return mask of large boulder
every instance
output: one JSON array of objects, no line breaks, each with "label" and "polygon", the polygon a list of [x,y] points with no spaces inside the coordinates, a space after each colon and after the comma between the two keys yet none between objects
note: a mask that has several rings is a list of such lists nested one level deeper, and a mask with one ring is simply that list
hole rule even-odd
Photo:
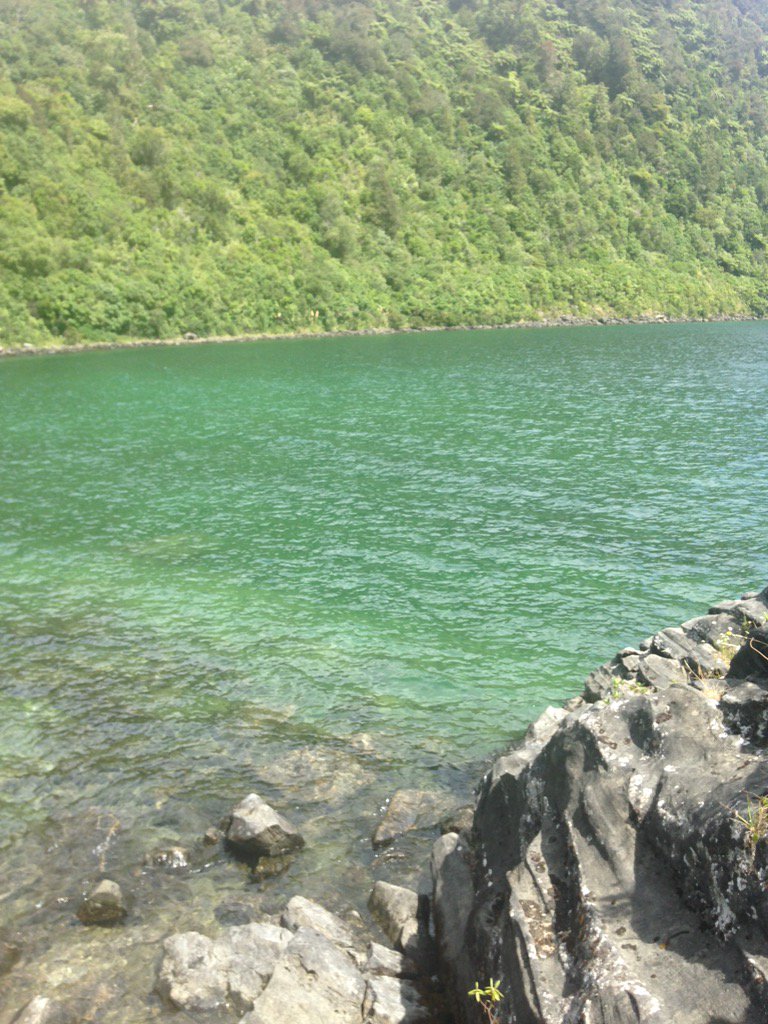
[{"label": "large boulder", "polygon": [[500,1018],[542,1024],[595,1021],[628,1024],[754,1024],[768,1020],[768,804],[767,701],[756,674],[761,668],[751,657],[732,657],[730,671],[716,644],[725,630],[755,632],[768,609],[766,593],[711,608],[709,615],[655,635],[634,650],[625,650],[591,676],[584,699],[496,762],[483,780],[472,832],[442,836],[433,849],[434,919],[442,976],[452,995],[456,1021],[475,1021],[474,1009],[466,995],[477,979],[501,979]]},{"label": "large boulder", "polygon": [[249,858],[268,857],[277,857],[299,849],[304,846],[304,839],[289,821],[277,812],[256,793],[251,793],[246,797],[233,809],[226,833],[226,840],[235,851]]}]

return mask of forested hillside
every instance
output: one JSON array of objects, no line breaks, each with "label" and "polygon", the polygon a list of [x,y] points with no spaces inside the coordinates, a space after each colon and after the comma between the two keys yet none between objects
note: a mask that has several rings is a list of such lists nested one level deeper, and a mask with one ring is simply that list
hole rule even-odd
[{"label": "forested hillside", "polygon": [[767,311],[768,169],[768,8],[755,0],[233,0],[0,0],[0,345],[172,335],[504,322],[555,314],[636,315],[651,312],[694,316]]}]

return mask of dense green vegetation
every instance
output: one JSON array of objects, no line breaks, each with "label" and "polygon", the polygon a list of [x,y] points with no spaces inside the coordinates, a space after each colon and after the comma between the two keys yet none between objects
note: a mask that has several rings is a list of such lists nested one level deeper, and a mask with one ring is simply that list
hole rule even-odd
[{"label": "dense green vegetation", "polygon": [[693,316],[767,310],[768,172],[768,14],[757,0],[531,0],[4,0],[0,0],[0,345],[147,336],[494,322],[558,314],[635,315],[654,311]]}]

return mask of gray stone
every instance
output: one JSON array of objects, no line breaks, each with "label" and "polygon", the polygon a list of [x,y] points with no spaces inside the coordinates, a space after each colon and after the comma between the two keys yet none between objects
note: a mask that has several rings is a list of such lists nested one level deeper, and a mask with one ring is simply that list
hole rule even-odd
[{"label": "gray stone", "polygon": [[690,677],[681,663],[674,659],[665,657],[652,653],[647,653],[639,659],[637,677],[641,683],[659,690],[664,690],[675,684],[681,685],[687,683]]},{"label": "gray stone", "polygon": [[394,978],[413,978],[417,976],[418,972],[413,962],[402,954],[378,943],[372,942],[368,944],[367,957],[363,966],[364,973],[370,977],[388,976]]},{"label": "gray stone", "polygon": [[193,1012],[200,1011],[212,1011],[225,1005],[228,988],[226,966],[219,957],[213,940],[194,931],[170,936],[164,943],[164,955],[156,987],[158,993],[175,1007]]},{"label": "gray stone", "polygon": [[290,900],[281,918],[281,923],[283,927],[292,931],[297,931],[302,927],[308,928],[323,936],[339,948],[351,948],[354,944],[354,938],[351,929],[341,919],[318,904],[298,895]]},{"label": "gray stone", "polygon": [[723,695],[720,704],[725,724],[733,731],[738,733],[747,741],[758,746],[768,746],[768,691],[753,683],[745,681],[739,685],[730,687]]},{"label": "gray stone", "polygon": [[325,938],[306,928],[300,928],[287,947],[277,964],[267,985],[255,1003],[253,1010],[242,1019],[242,1024],[280,1024],[287,1020],[294,1024],[361,1024],[362,1006],[366,988],[365,979],[349,957]]},{"label": "gray stone", "polygon": [[716,615],[724,613],[733,616],[741,626],[745,622],[751,627],[764,627],[768,621],[768,602],[766,598],[768,588],[758,598],[736,601],[723,602],[709,609],[709,614]]},{"label": "gray stone", "polygon": [[426,1024],[430,1017],[428,1010],[421,1002],[418,991],[412,983],[391,977],[384,976],[368,979],[363,1008],[364,1024]]},{"label": "gray stone", "polygon": [[304,844],[303,838],[293,826],[255,793],[251,793],[233,809],[229,825],[226,832],[227,841],[239,852],[250,857],[275,857],[300,849]]},{"label": "gray stone", "polygon": [[290,931],[268,923],[254,923],[225,929],[215,941],[195,931],[171,935],[164,943],[164,956],[159,972],[156,988],[160,995],[177,1008],[193,1012],[210,1012],[230,1003],[241,1013],[251,1009],[273,972],[275,965],[293,937]]},{"label": "gray stone", "polygon": [[276,964],[292,939],[292,934],[286,929],[266,923],[255,923],[229,929],[215,942],[216,953],[226,965],[226,972],[229,1000],[241,1014],[252,1008],[271,976]]},{"label": "gray stone", "polygon": [[82,923],[89,925],[111,926],[123,921],[127,914],[127,908],[121,888],[116,882],[104,879],[91,888],[78,907],[77,916]]},{"label": "gray stone", "polygon": [[682,628],[670,628],[657,633],[652,640],[652,651],[661,656],[675,660],[685,666],[691,675],[698,679],[724,676],[728,669],[728,664],[716,647],[708,642],[698,641]]},{"label": "gray stone", "polygon": [[452,799],[448,794],[420,790],[405,789],[394,792],[382,820],[375,829],[371,840],[375,849],[389,844],[412,829],[435,827],[451,807]]},{"label": "gray stone", "polygon": [[568,713],[564,708],[548,706],[534,722],[530,724],[526,732],[525,738],[527,742],[545,744],[557,730],[562,722],[566,718]]},{"label": "gray stone", "polygon": [[372,915],[398,951],[405,953],[423,973],[431,973],[434,954],[434,943],[428,928],[428,900],[412,890],[379,880],[375,883],[368,902]]},{"label": "gray stone", "polygon": [[456,809],[440,821],[440,830],[442,834],[453,832],[471,832],[473,826],[474,816],[474,806],[465,806]]},{"label": "gray stone", "polygon": [[415,891],[379,880],[377,880],[369,897],[368,906],[375,919],[392,943],[397,947],[404,928],[417,919],[419,904],[418,895]]},{"label": "gray stone", "polygon": [[473,907],[473,881],[469,851],[457,834],[446,834],[436,841],[432,849],[430,866],[433,880],[433,913],[437,954],[442,973],[448,982],[449,999],[452,1003],[457,1021],[466,1013],[466,992],[462,990],[464,979],[475,971],[466,940],[470,917]]}]

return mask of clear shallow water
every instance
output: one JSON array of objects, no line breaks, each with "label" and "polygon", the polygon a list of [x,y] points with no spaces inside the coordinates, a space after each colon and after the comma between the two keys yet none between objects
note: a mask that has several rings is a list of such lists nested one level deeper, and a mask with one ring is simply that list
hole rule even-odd
[{"label": "clear shallow water", "polygon": [[[180,923],[214,927],[214,910],[230,899],[269,902],[298,889],[337,905],[362,905],[373,875],[395,877],[401,863],[372,858],[367,841],[382,802],[400,784],[444,790],[465,801],[480,765],[544,707],[577,693],[586,672],[623,645],[768,581],[768,358],[768,325],[721,324],[473,332],[97,352],[0,362],[0,845],[4,866],[0,921],[25,950],[5,982],[9,1015],[67,943],[61,985],[79,985],[74,948],[115,977],[109,958],[120,948],[139,1021],[161,1010],[146,1001],[155,939]],[[143,853],[165,842],[189,843],[253,787],[288,813],[306,830],[311,845],[282,879],[255,888],[237,866],[213,853],[193,875],[173,879],[141,868]],[[102,868],[135,890],[134,923],[109,943],[72,923],[73,899]]]}]

